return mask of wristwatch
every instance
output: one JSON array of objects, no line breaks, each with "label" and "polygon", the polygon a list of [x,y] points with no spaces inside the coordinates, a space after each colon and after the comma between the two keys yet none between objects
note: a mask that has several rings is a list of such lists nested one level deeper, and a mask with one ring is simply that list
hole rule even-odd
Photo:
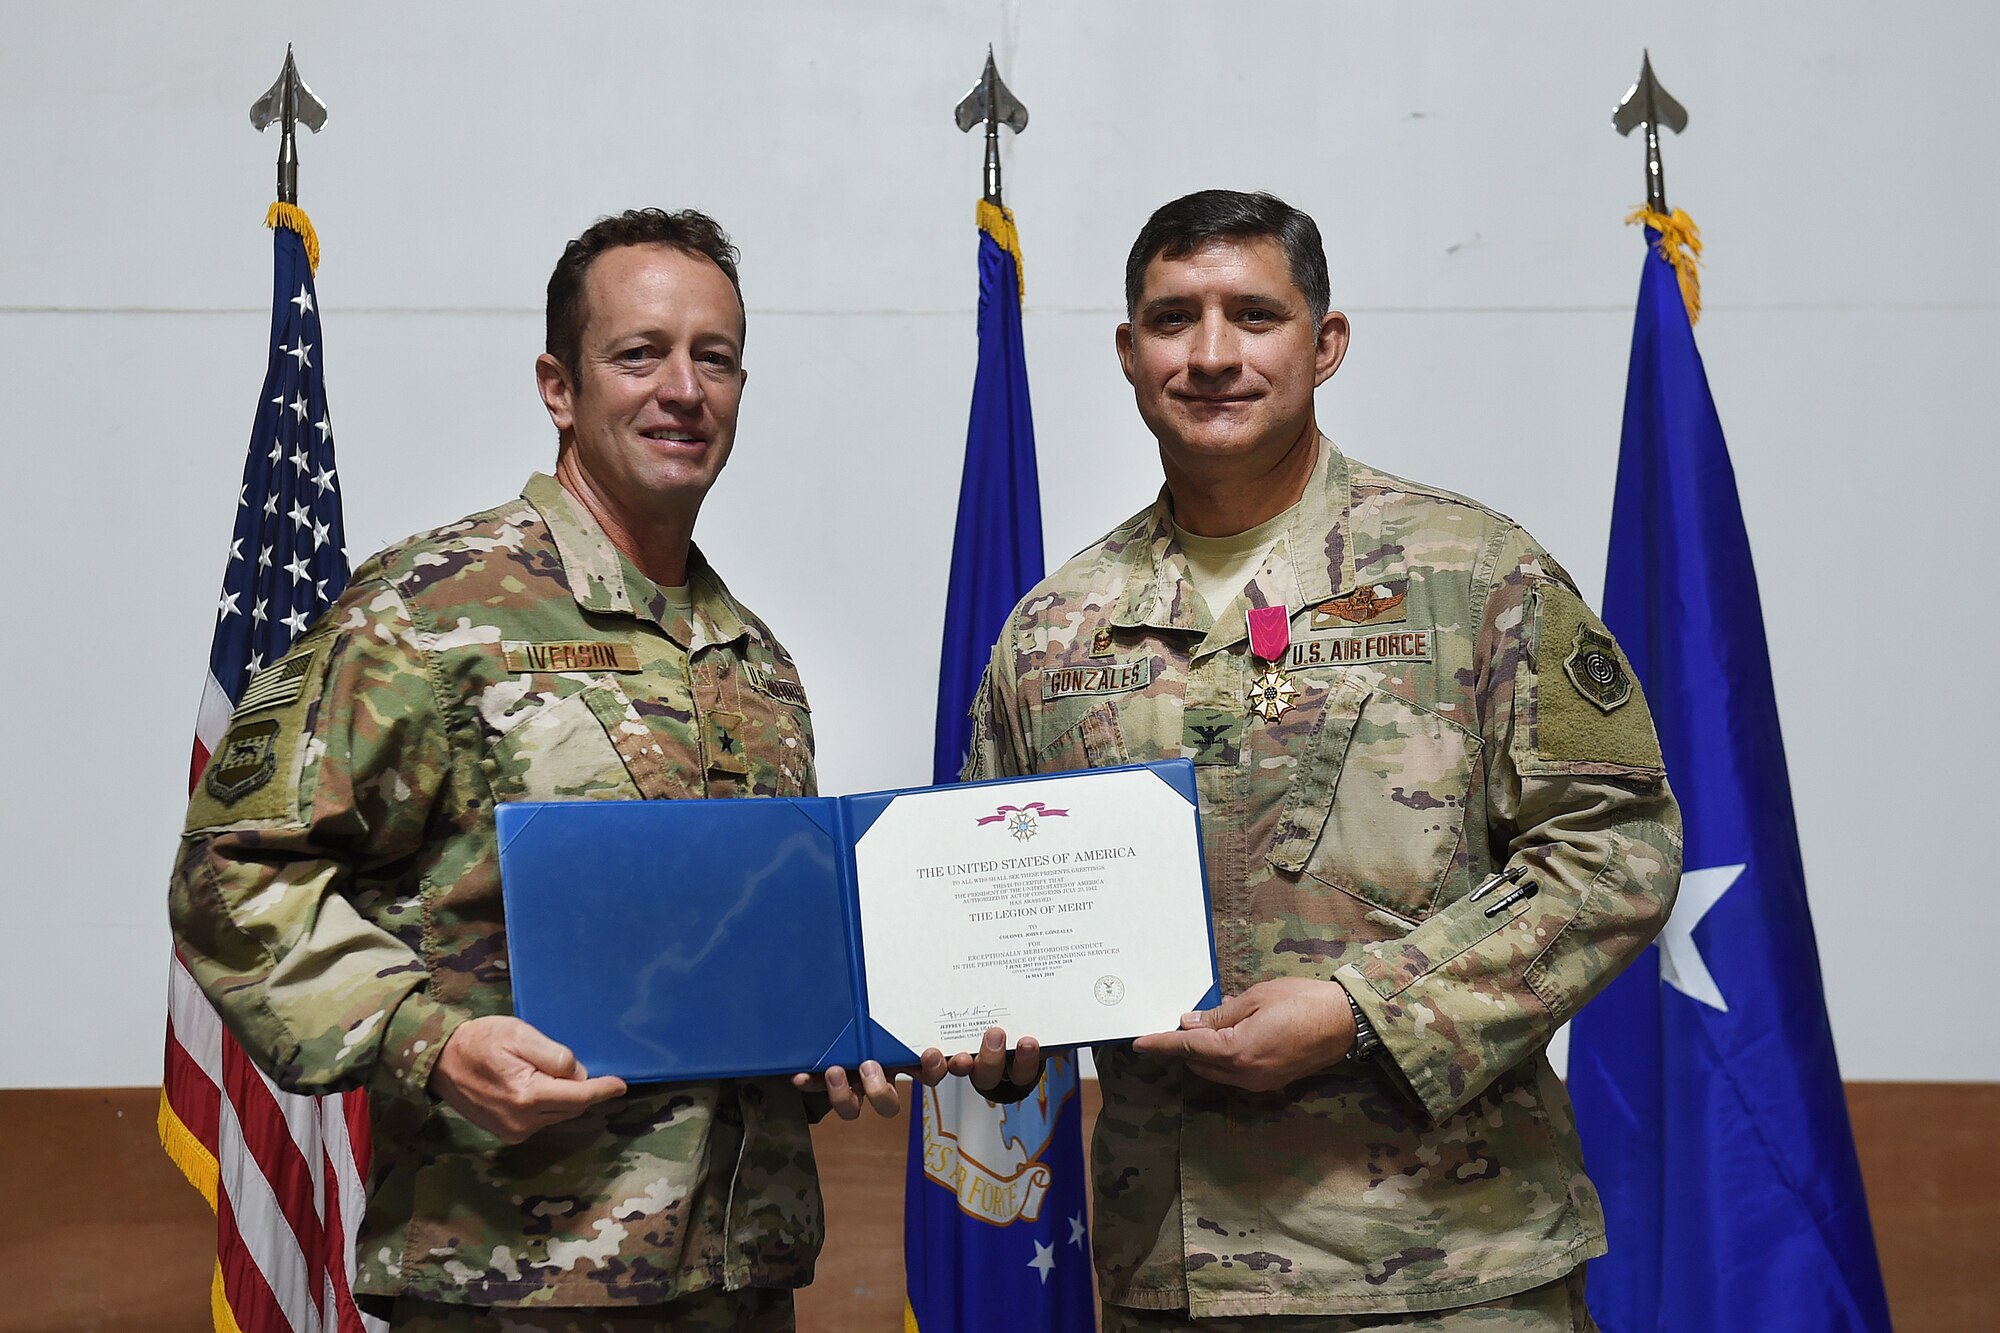
[{"label": "wristwatch", "polygon": [[1349,1063],[1362,1063],[1372,1059],[1381,1051],[1383,1043],[1366,1016],[1350,993],[1346,997],[1352,1013],[1355,1030],[1355,1040],[1344,1062]]}]

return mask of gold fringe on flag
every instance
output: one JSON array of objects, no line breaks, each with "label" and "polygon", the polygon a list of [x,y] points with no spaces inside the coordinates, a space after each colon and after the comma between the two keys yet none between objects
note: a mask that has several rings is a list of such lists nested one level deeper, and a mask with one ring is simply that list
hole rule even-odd
[{"label": "gold fringe on flag", "polygon": [[217,1207],[218,1165],[215,1158],[195,1134],[179,1119],[163,1088],[156,1118],[156,1128],[162,1148],[187,1179],[201,1194],[213,1212]]},{"label": "gold fringe on flag", "polygon": [[210,1295],[212,1320],[216,1333],[242,1333],[240,1324],[229,1304],[221,1265],[219,1261],[213,1270]]},{"label": "gold fringe on flag", "polygon": [[1701,309],[1700,280],[1697,267],[1703,247],[1698,227],[1684,210],[1677,209],[1666,215],[1643,206],[1633,210],[1626,218],[1627,224],[1643,224],[1659,232],[1658,251],[1675,269],[1691,323],[1698,323]]},{"label": "gold fringe on flag", "polygon": [[319,242],[311,221],[303,209],[293,204],[274,202],[268,210],[265,225],[274,229],[281,226],[294,231],[302,238],[310,268],[316,274],[320,256]]},{"label": "gold fringe on flag", "polygon": [[1025,303],[1025,271],[1018,235],[1011,210],[983,199],[978,202],[977,219],[979,228],[991,237],[1015,259],[1020,298]]}]

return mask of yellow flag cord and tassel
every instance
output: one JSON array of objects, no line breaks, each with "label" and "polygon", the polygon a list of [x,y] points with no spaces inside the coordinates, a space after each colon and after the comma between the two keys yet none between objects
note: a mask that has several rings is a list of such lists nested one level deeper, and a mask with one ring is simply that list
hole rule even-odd
[{"label": "yellow flag cord and tassel", "polygon": [[1020,297],[1025,302],[1025,273],[1019,240],[1011,210],[982,198],[977,205],[977,220],[979,228],[993,239],[1015,259]]},{"label": "yellow flag cord and tassel", "polygon": [[1669,216],[1643,206],[1633,210],[1626,218],[1627,224],[1642,224],[1659,232],[1658,252],[1675,270],[1691,323],[1699,323],[1701,304],[1698,265],[1703,246],[1698,227],[1684,210],[1674,209]]},{"label": "yellow flag cord and tassel", "polygon": [[274,202],[268,210],[265,222],[266,227],[276,228],[282,226],[295,232],[302,238],[311,271],[316,273],[320,258],[319,242],[311,221],[303,209],[294,204]]}]

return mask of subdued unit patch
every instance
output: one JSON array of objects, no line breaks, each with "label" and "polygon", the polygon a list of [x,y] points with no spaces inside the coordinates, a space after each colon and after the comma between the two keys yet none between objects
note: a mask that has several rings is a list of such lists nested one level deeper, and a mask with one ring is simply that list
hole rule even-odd
[{"label": "subdued unit patch", "polygon": [[1624,706],[1631,700],[1644,701],[1643,692],[1627,659],[1600,621],[1576,593],[1557,580],[1537,580],[1534,595],[1536,621],[1533,634],[1537,679],[1535,753],[1546,761],[1627,765],[1659,772],[1664,762],[1647,708]]},{"label": "subdued unit patch", "polygon": [[276,770],[276,743],[282,729],[277,718],[232,725],[218,753],[213,756],[204,773],[204,785],[211,796],[225,805],[234,804],[237,800],[269,782]]},{"label": "subdued unit patch", "polygon": [[333,654],[319,650],[327,646],[329,632],[324,621],[294,646],[289,655],[253,678],[209,764],[191,795],[184,830],[191,832],[237,823],[297,818],[298,745],[309,706],[317,697]]},{"label": "subdued unit patch", "polygon": [[1607,634],[1599,633],[1586,624],[1578,627],[1570,653],[1564,662],[1564,669],[1577,689],[1603,712],[1610,713],[1628,702],[1632,696],[1632,678],[1620,663],[1615,643]]}]

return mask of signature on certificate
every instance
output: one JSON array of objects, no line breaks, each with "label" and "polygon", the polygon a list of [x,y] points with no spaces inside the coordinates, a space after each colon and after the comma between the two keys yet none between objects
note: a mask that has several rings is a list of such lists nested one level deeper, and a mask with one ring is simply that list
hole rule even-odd
[{"label": "signature on certificate", "polygon": [[988,1027],[995,1021],[1006,1016],[1008,1012],[1007,1007],[994,1005],[973,1005],[962,1007],[945,1007],[939,1009],[936,1021],[940,1024],[977,1024]]}]

